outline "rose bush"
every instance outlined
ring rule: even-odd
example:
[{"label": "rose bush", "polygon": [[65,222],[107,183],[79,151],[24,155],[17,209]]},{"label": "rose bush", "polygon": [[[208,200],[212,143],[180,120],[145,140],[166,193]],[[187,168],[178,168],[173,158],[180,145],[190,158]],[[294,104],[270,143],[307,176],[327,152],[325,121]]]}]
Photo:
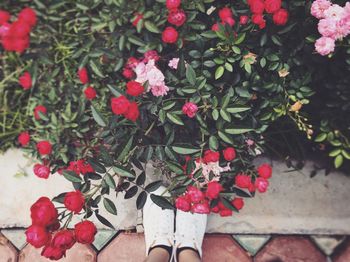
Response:
[{"label": "rose bush", "polygon": [[[31,4],[31,8],[17,5],[5,0],[0,6],[4,10],[0,12],[0,36],[3,47],[1,88],[4,141],[9,141],[17,136],[23,150],[38,160],[33,172],[40,178],[47,178],[51,175],[62,175],[73,183],[75,191],[63,193],[53,199],[41,198],[31,207],[32,225],[26,232],[28,242],[37,247],[44,247],[42,255],[51,259],[60,259],[74,243],[91,243],[96,233],[96,226],[89,219],[92,215],[108,227],[113,225],[100,214],[101,207],[116,215],[117,209],[114,203],[108,198],[108,194],[124,192],[124,199],[136,196],[136,207],[141,210],[148,196],[161,207],[200,213],[218,213],[222,216],[230,216],[244,207],[244,200],[268,189],[272,168],[267,164],[255,167],[253,159],[263,151],[268,128],[273,122],[286,116],[311,138],[314,128],[300,111],[315,93],[314,83],[323,81],[314,66],[317,59],[328,59],[312,53],[317,25],[310,13],[310,3],[305,1],[250,0],[246,1],[181,0],[153,1],[96,0],[71,2],[63,0],[59,2],[47,3],[38,0]],[[158,170],[168,179],[171,198],[157,196],[151,193],[163,183],[159,180],[145,186],[146,166],[150,162],[155,163]],[[73,231],[68,230],[72,217],[78,215],[85,219],[76,224]],[[341,149],[339,154],[346,157],[347,149]],[[16,48],[7,46],[8,37],[11,42]]]}]

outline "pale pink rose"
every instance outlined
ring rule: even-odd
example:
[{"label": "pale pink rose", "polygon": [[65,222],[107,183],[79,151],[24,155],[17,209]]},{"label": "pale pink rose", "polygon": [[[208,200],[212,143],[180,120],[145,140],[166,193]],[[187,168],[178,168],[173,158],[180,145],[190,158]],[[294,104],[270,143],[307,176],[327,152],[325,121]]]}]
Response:
[{"label": "pale pink rose", "polygon": [[[200,183],[200,186],[203,186],[212,181],[219,181],[222,172],[226,172],[231,170],[230,163],[226,163],[228,164],[224,167],[219,166],[219,161],[215,162],[210,162],[206,164],[201,161],[195,161],[195,168],[192,173],[192,174],[196,173],[199,169],[202,169],[202,175],[205,181]],[[211,176],[214,175],[214,177]]]},{"label": "pale pink rose", "polygon": [[344,19],[336,23],[336,30],[334,34],[334,38],[337,39],[342,39],[348,35],[349,35],[350,31],[350,18],[348,19]]},{"label": "pale pink rose", "polygon": [[331,18],[327,18],[325,19],[321,19],[318,24],[318,30],[321,35],[325,37],[329,37],[334,39],[337,37],[335,37],[337,29],[337,21]]},{"label": "pale pink rose", "polygon": [[176,70],[178,66],[179,60],[181,59],[177,58],[173,58],[169,61],[168,65],[169,67],[174,69]]},{"label": "pale pink rose", "polygon": [[159,97],[157,96],[162,96],[166,95],[169,90],[169,88],[165,85],[156,85],[151,87],[151,91],[153,95]]},{"label": "pale pink rose", "polygon": [[143,83],[147,81],[147,76],[146,67],[145,63],[141,62],[136,66],[136,68],[134,70],[136,74],[136,78],[135,81],[141,83]]},{"label": "pale pink rose", "polygon": [[337,21],[341,21],[340,20],[345,18],[346,14],[346,12],[344,8],[336,4],[332,4],[327,10],[325,10],[324,14],[325,18],[329,18],[333,19]]},{"label": "pale pink rose", "polygon": [[250,139],[248,139],[245,141],[248,146],[253,146],[255,144],[254,140]]},{"label": "pale pink rose", "polygon": [[187,104],[186,102],[182,108],[182,112],[188,116],[188,117],[192,118],[197,114],[195,113],[199,110],[198,109],[197,105],[191,102],[187,102]]},{"label": "pale pink rose", "polygon": [[314,1],[311,7],[311,14],[315,17],[319,19],[321,19],[325,17],[324,12],[333,4],[330,1],[326,0],[318,0]]},{"label": "pale pink rose", "polygon": [[331,38],[327,37],[321,37],[316,41],[315,46],[316,51],[323,56],[327,55],[333,52],[334,52],[335,46],[335,40]]}]

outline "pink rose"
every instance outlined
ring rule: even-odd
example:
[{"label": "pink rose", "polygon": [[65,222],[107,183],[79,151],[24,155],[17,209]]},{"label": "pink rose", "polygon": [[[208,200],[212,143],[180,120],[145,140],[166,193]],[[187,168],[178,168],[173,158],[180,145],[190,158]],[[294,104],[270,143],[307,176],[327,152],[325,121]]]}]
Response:
[{"label": "pink rose", "polygon": [[203,192],[197,188],[193,186],[188,186],[187,190],[187,194],[189,195],[191,202],[196,203],[198,203],[205,199],[204,198],[205,196]]},{"label": "pink rose", "polygon": [[315,17],[319,19],[321,19],[325,17],[324,15],[324,11],[328,9],[332,4],[330,1],[326,0],[317,0],[313,2],[311,8],[311,14]]},{"label": "pink rose", "polygon": [[321,19],[318,24],[318,30],[321,35],[325,37],[329,37],[335,39],[335,34],[337,29],[336,25],[336,21],[332,19],[328,18],[326,19]]},{"label": "pink rose", "polygon": [[179,60],[181,59],[177,58],[173,58],[169,61],[168,65],[169,67],[176,70],[178,66]]},{"label": "pink rose", "polygon": [[185,103],[182,109],[182,112],[188,116],[188,117],[193,118],[196,114],[198,110],[198,109],[197,105],[191,102],[186,102],[188,103]]},{"label": "pink rose", "polygon": [[255,186],[257,190],[261,193],[262,193],[266,192],[269,185],[269,182],[265,179],[261,177],[258,177],[255,181]]},{"label": "pink rose", "polygon": [[151,91],[154,96],[159,97],[157,96],[162,96],[166,95],[169,90],[169,88],[164,84],[160,85],[155,85],[151,87]]},{"label": "pink rose", "polygon": [[331,38],[327,37],[321,37],[316,41],[315,46],[316,51],[323,56],[325,56],[333,52],[334,52],[335,46],[335,40]]},{"label": "pink rose", "polygon": [[208,201],[204,201],[206,202],[194,204],[191,209],[191,210],[193,213],[204,214],[208,214],[210,213],[210,209]]},{"label": "pink rose", "polygon": [[40,178],[48,179],[47,178],[49,177],[50,173],[50,168],[44,165],[40,164],[35,164],[33,170],[35,175],[39,177]]}]

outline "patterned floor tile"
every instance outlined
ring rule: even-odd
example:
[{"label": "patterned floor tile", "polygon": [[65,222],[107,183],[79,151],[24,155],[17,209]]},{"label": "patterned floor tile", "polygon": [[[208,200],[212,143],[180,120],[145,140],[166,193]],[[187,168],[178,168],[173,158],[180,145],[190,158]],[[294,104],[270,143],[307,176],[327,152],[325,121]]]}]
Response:
[{"label": "patterned floor tile", "polygon": [[93,243],[94,247],[99,251],[103,249],[108,242],[117,234],[117,231],[113,230],[101,229],[100,231],[99,229],[95,237],[95,241]]},{"label": "patterned floor tile", "polygon": [[[95,262],[96,260],[96,254],[92,247],[88,246],[90,245],[75,244],[71,249],[67,251],[66,256],[66,257],[58,261],[62,262]],[[32,246],[28,244],[24,247],[20,253],[19,258],[19,262],[48,262],[51,261],[45,258],[44,258],[39,254],[41,253],[41,249],[37,249]]]},{"label": "patterned floor tile", "polygon": [[350,260],[350,237],[348,237],[348,239],[344,242],[343,243],[340,247],[336,249],[332,258],[332,261],[335,262],[349,262]]},{"label": "patterned floor tile", "polygon": [[215,261],[226,262],[248,262],[252,261],[252,260],[246,251],[241,248],[233,239],[230,235],[218,235],[215,234],[211,235],[206,235],[206,236],[203,242],[203,262],[211,262]]},{"label": "patterned floor tile", "polygon": [[15,262],[17,259],[17,252],[15,248],[10,242],[4,235],[0,234],[0,262]]},{"label": "patterned floor tile", "polygon": [[268,235],[233,235],[234,239],[245,249],[253,256],[257,253],[270,238],[270,236]]},{"label": "patterned floor tile", "polygon": [[343,236],[338,237],[336,236],[311,236],[311,237],[317,245],[325,254],[329,256],[333,254],[334,250],[345,240],[345,237]]},{"label": "patterned floor tile", "polygon": [[307,237],[297,236],[278,236],[271,239],[265,246],[256,256],[254,262],[300,262],[304,261],[311,262],[325,262],[328,260],[315,245]]},{"label": "patterned floor tile", "polygon": [[100,262],[131,262],[139,262],[144,260],[145,256],[145,243],[143,234],[131,233],[126,233],[122,232],[114,240],[99,253],[97,261]]},{"label": "patterned floor tile", "polygon": [[26,242],[25,229],[2,229],[1,232],[8,240],[10,240],[13,245],[19,250],[21,250],[26,244]]}]

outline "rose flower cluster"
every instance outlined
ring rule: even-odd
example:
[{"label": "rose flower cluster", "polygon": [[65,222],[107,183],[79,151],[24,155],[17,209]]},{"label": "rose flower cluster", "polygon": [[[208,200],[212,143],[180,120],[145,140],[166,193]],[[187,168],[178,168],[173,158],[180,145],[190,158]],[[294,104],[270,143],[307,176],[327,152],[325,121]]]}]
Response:
[{"label": "rose flower cluster", "polygon": [[317,0],[312,3],[311,10],[311,14],[315,17],[319,19],[318,26],[318,31],[322,36],[316,41],[315,46],[316,51],[323,56],[327,55],[335,51],[335,43],[337,40],[341,40],[350,34],[350,2],[347,2],[344,7],[334,4],[327,0]]},{"label": "rose flower cluster", "polygon": [[[231,170],[228,163],[228,166],[223,168],[219,166],[220,154],[221,153],[209,150],[206,150],[202,158],[195,159],[196,168],[189,175],[198,187],[190,185],[184,194],[176,199],[175,204],[176,208],[185,212],[202,213],[200,214],[219,213],[221,217],[232,216],[233,212],[231,207],[220,198],[220,194],[224,189],[220,182],[220,173]],[[257,169],[256,174],[249,174],[240,173],[235,176],[234,186],[241,189],[247,189],[251,194],[257,190],[261,193],[266,192],[269,184],[268,180],[272,175],[272,167],[267,163],[260,165]],[[222,155],[226,162],[232,162],[236,157],[236,152],[233,147],[229,147],[222,151]],[[244,207],[244,200],[241,198],[235,197],[230,204],[234,209],[238,211]],[[193,174],[200,169],[205,180],[204,184],[200,182],[193,177]],[[186,171],[188,162],[191,158],[188,156],[182,170]]]},{"label": "rose flower cluster", "polygon": [[[25,231],[27,242],[37,248],[43,247],[41,255],[52,260],[58,260],[65,256],[67,250],[69,250],[75,243],[90,244],[94,241],[94,238],[97,231],[96,226],[91,221],[85,220],[76,224],[73,230],[68,230],[65,226],[60,230],[60,222],[59,218],[61,215],[63,220],[63,215],[58,213],[58,212],[54,205],[48,197],[41,197],[32,205],[30,210],[31,214],[32,225]],[[79,191],[65,193],[64,203],[65,207],[70,211],[75,214],[80,212],[85,204],[85,200],[83,194]],[[69,222],[72,216],[69,217]]]},{"label": "rose flower cluster", "polygon": [[[166,9],[167,7],[169,13],[168,16],[168,22],[173,25],[177,27],[181,26],[185,23],[186,19],[186,13],[180,8],[181,2],[181,0],[166,0]],[[165,43],[173,44],[174,43],[178,40],[178,36],[179,36],[178,32],[173,26],[170,26],[166,27],[162,34],[162,41]]]},{"label": "rose flower cluster", "polygon": [[37,17],[35,11],[28,7],[22,10],[18,15],[17,19],[11,23],[10,22],[11,15],[6,11],[0,9],[0,42],[6,51],[14,51],[19,53],[23,53],[30,45],[30,35],[31,31],[37,22]]}]

